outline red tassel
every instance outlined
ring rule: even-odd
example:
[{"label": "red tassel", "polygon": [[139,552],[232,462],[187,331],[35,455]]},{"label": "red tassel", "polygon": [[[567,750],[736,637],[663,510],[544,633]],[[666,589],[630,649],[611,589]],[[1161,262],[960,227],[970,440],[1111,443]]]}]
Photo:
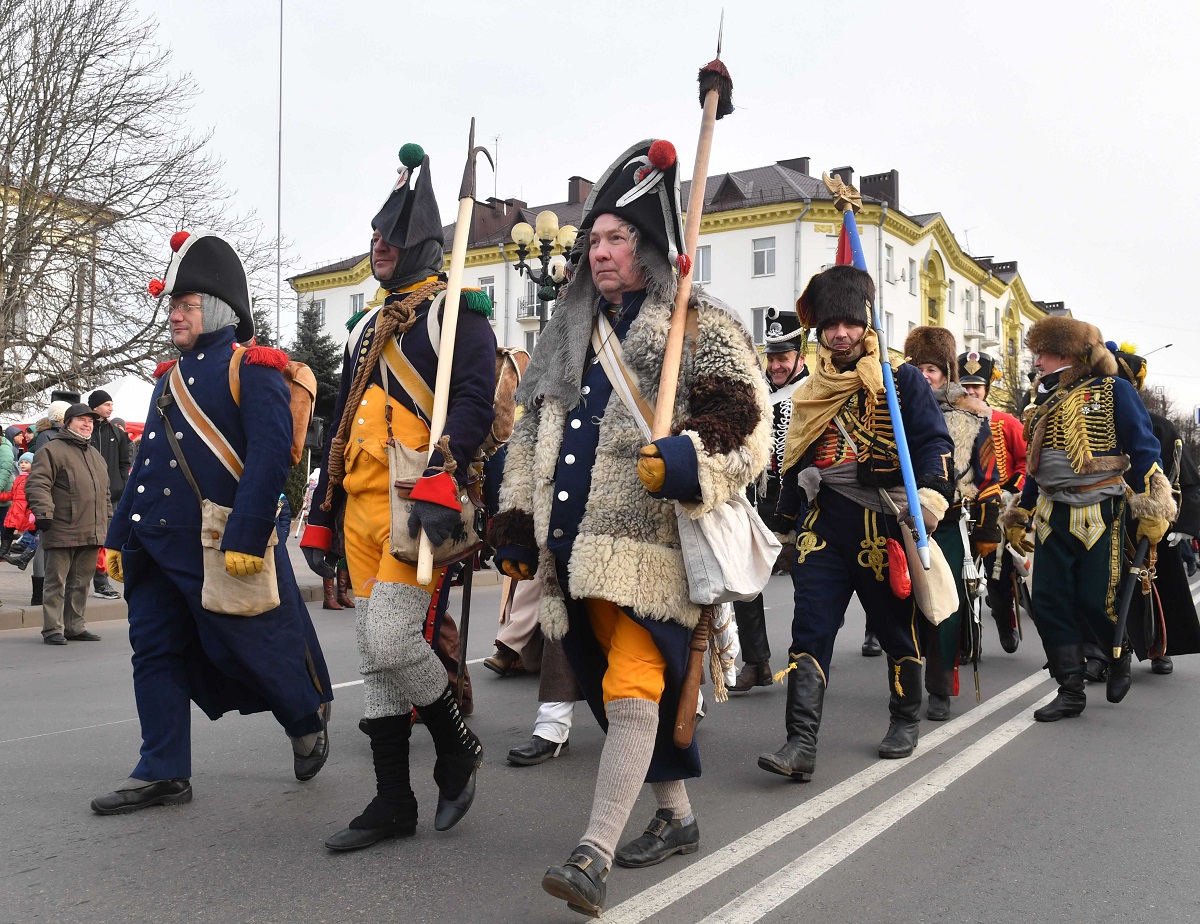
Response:
[{"label": "red tassel", "polygon": [[243,359],[246,364],[267,366],[281,371],[285,369],[290,361],[287,354],[281,350],[264,346],[254,346],[247,349]]},{"label": "red tassel", "polygon": [[912,585],[905,550],[900,542],[889,537],[886,542],[886,548],[890,587],[894,595],[901,600],[907,599],[912,594]]},{"label": "red tassel", "polygon": [[686,254],[680,254],[677,259],[677,264],[680,278],[683,278],[689,275],[692,265],[690,257]]},{"label": "red tassel", "polygon": [[154,376],[157,380],[170,371],[172,367],[176,364],[177,360],[159,362],[154,371]]},{"label": "red tassel", "polygon": [[150,281],[148,285],[148,291],[151,296],[157,298],[162,294],[165,289],[165,284],[163,280],[156,278]]}]

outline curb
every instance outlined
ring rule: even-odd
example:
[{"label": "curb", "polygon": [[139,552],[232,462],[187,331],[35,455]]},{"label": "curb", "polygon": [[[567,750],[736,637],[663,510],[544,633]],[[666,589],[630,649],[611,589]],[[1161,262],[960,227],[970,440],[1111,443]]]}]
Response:
[{"label": "curb", "polygon": [[[42,607],[27,605],[3,606],[0,610],[0,631],[27,628],[41,628],[43,624]],[[128,613],[124,599],[108,600],[93,597],[89,596],[85,609],[85,617],[88,623],[127,619]],[[323,597],[323,585],[318,582],[297,583],[302,599],[306,602],[322,601]],[[475,573],[473,581],[474,586],[499,585],[503,578],[497,571],[485,570]]]}]

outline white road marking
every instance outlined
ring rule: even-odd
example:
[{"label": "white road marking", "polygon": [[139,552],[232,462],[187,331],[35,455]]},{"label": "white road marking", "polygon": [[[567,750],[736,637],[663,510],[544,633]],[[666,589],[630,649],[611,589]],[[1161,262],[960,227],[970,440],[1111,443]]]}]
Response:
[{"label": "white road marking", "polygon": [[[753,924],[793,897],[821,876],[935,796],[1035,723],[1029,712],[1022,712],[903,790],[703,919],[699,924]],[[1050,693],[1037,702],[1037,708],[1049,702],[1056,694]]]},{"label": "white road marking", "polygon": [[[341,689],[361,685],[365,682],[361,679],[335,684],[332,685],[332,689]],[[469,660],[465,663],[469,666],[478,664],[483,662],[486,658],[478,658],[476,659]]]},{"label": "white road marking", "polygon": [[[894,773],[910,765],[910,761],[881,759],[855,775],[805,801],[789,811],[690,865],[686,868],[625,901],[605,913],[606,924],[638,924],[808,824]],[[951,739],[1004,706],[1049,680],[1048,676],[1040,670],[921,738],[916,758]],[[780,786],[793,785],[780,780]]]}]

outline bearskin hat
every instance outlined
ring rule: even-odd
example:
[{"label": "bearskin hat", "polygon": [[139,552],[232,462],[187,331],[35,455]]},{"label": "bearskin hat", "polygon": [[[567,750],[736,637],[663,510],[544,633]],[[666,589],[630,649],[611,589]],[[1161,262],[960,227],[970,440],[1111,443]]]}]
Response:
[{"label": "bearskin hat", "polygon": [[1109,340],[1106,345],[1115,358],[1118,368],[1117,374],[1132,384],[1139,392],[1143,387],[1148,370],[1148,364],[1146,359],[1136,353],[1136,347],[1128,343],[1117,344]]},{"label": "bearskin hat", "polygon": [[870,317],[875,295],[875,286],[870,274],[851,265],[834,265],[812,277],[796,304],[801,326],[818,331],[818,335],[829,325],[841,322],[869,327],[871,323]]},{"label": "bearskin hat", "polygon": [[1069,357],[1073,365],[1101,375],[1116,375],[1118,371],[1116,359],[1106,344],[1098,328],[1089,323],[1065,316],[1053,316],[1039,320],[1029,330],[1026,336],[1026,346],[1033,354],[1048,353]]},{"label": "bearskin hat", "polygon": [[917,366],[928,363],[940,368],[948,380],[958,381],[958,368],[956,358],[956,345],[953,333],[944,327],[923,325],[914,328],[908,333],[904,345],[906,361]]}]

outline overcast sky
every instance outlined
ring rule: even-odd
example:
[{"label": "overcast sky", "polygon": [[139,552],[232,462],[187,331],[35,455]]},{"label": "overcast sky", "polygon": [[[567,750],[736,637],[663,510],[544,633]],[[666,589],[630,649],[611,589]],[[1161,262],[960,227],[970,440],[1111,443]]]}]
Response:
[{"label": "overcast sky", "polygon": [[[972,254],[1015,260],[1034,299],[1065,301],[1075,316],[1096,323],[1109,339],[1134,341],[1143,352],[1175,343],[1151,358],[1150,384],[1164,385],[1182,408],[1200,403],[1200,308],[1193,272],[1200,256],[1198,198],[1200,12],[1188,2],[847,2],[828,4],[743,0],[726,8],[724,58],[734,79],[736,112],[718,124],[711,171],[739,170],[794,156],[811,156],[813,172],[849,163],[857,175],[899,169],[901,210],[909,214],[939,211]],[[294,244],[287,274],[366,251],[370,219],[393,185],[399,145],[414,140],[428,151],[445,222],[452,221],[470,117],[476,117],[478,143],[499,145],[498,194],[537,204],[564,199],[570,174],[596,179],[616,154],[641,137],[672,139],[690,176],[699,116],[695,72],[713,56],[721,0],[524,4],[461,0],[440,3],[373,0],[284,0],[282,234]],[[255,208],[273,231],[275,218],[279,4],[273,0],[136,0],[159,24],[159,37],[203,90],[192,111],[197,129],[209,128],[240,208]],[[482,163],[479,196],[493,194],[493,177]]]}]

